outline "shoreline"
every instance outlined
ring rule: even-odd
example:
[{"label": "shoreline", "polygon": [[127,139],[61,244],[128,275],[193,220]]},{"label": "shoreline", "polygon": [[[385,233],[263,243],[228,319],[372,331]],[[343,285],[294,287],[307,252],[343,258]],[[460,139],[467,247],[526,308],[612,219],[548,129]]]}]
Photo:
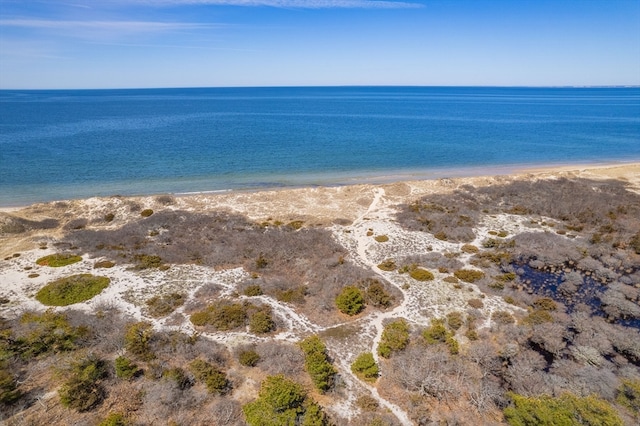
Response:
[{"label": "shoreline", "polygon": [[427,170],[403,171],[384,173],[375,172],[356,174],[347,174],[329,179],[312,179],[308,176],[299,184],[266,185],[258,187],[219,189],[198,191],[154,192],[135,194],[94,195],[76,198],[65,198],[39,201],[23,204],[0,206],[0,213],[6,213],[15,212],[35,205],[59,202],[69,202],[85,200],[91,198],[110,198],[114,197],[135,198],[155,197],[161,195],[171,195],[178,198],[201,197],[214,197],[228,195],[235,195],[323,188],[342,188],[361,185],[370,185],[374,186],[427,181],[437,181],[443,179],[474,178],[486,178],[502,176],[516,177],[530,175],[542,175],[558,173],[574,173],[613,178],[636,176],[640,179],[640,159],[627,161],[612,161],[551,164],[517,164],[493,166],[480,166],[436,169]]}]

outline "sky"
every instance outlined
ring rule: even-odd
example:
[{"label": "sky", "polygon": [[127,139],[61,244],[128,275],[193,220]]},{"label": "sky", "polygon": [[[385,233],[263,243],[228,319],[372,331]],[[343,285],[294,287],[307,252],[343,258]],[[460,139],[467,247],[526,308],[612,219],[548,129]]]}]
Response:
[{"label": "sky", "polygon": [[640,85],[640,0],[240,0],[0,0],[0,89],[46,89],[182,87],[388,85],[429,86],[567,86]]}]

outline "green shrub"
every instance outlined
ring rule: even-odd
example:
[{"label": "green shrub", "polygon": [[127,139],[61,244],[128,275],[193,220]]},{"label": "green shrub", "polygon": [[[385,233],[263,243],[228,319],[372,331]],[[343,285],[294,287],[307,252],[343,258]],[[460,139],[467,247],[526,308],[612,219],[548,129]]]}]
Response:
[{"label": "green shrub", "polygon": [[71,326],[66,315],[62,313],[56,313],[52,310],[48,310],[43,313],[35,313],[27,312],[20,317],[20,322],[28,327],[28,334],[14,338],[7,339],[7,346],[5,350],[8,354],[13,354],[21,357],[27,359],[44,354],[71,351],[77,349],[81,340],[88,334],[87,328],[82,326],[76,327]]},{"label": "green shrub", "polygon": [[463,324],[463,322],[464,322],[462,313],[457,311],[455,311],[448,314],[447,315],[447,323],[450,328],[454,330],[458,330]]},{"label": "green shrub", "polygon": [[553,397],[545,395],[538,397],[527,397],[515,394],[509,394],[514,404],[504,409],[505,418],[510,425],[517,426],[542,425],[594,425],[623,426],[622,422],[615,410],[609,403],[594,396],[590,396],[581,398],[569,393],[565,393],[559,397]]},{"label": "green shrub", "polygon": [[403,319],[399,319],[388,324],[385,327],[382,334],[380,343],[377,349],[379,355],[385,358],[389,358],[392,354],[394,352],[402,350],[409,344],[409,327],[407,322]]},{"label": "green shrub", "polygon": [[53,254],[46,256],[40,258],[36,260],[36,263],[41,266],[57,267],[61,267],[82,261],[82,257],[78,255],[63,253],[58,254]]},{"label": "green shrub", "polygon": [[276,376],[269,376],[262,382],[258,399],[243,406],[246,422],[251,426],[292,426],[296,425],[309,426],[323,426],[328,424],[326,417],[319,406],[308,397],[301,385],[281,375]]},{"label": "green shrub", "polygon": [[633,249],[636,254],[640,254],[640,231],[634,235],[631,239],[629,243],[630,247]]},{"label": "green shrub", "polygon": [[252,367],[256,366],[260,359],[259,354],[253,350],[244,350],[239,353],[238,357],[240,364],[245,366]]},{"label": "green shrub", "polygon": [[189,364],[189,369],[197,380],[205,384],[209,393],[222,395],[226,393],[230,390],[230,383],[227,378],[226,374],[204,360],[196,359]]},{"label": "green shrub", "polygon": [[358,314],[365,308],[365,301],[362,292],[356,286],[345,286],[337,297],[335,301],[338,308],[341,312],[351,316]]},{"label": "green shrub", "polygon": [[65,306],[86,301],[92,298],[98,294],[109,285],[110,279],[106,277],[96,276],[89,274],[80,274],[58,279],[46,285],[37,292],[35,298],[44,305],[51,306]]},{"label": "green shrub", "polygon": [[151,209],[145,209],[141,211],[140,214],[143,217],[148,217],[152,215],[153,215],[154,211]]},{"label": "green shrub", "polygon": [[553,311],[557,310],[557,306],[556,302],[552,299],[548,297],[542,297],[544,298],[539,298],[534,301],[533,305],[535,309],[543,311]]},{"label": "green shrub", "polygon": [[501,324],[511,324],[515,322],[515,320],[511,313],[507,311],[496,311],[492,313],[491,317],[496,323]]},{"label": "green shrub", "polygon": [[640,380],[623,379],[622,384],[618,390],[618,394],[615,401],[622,406],[628,409],[638,417],[640,414]]},{"label": "green shrub", "polygon": [[254,296],[259,296],[263,294],[262,290],[260,285],[251,285],[244,289],[244,295],[251,297]]},{"label": "green shrub", "polygon": [[371,352],[367,352],[359,355],[351,366],[351,369],[353,373],[367,380],[374,380],[378,377],[379,373],[379,369]]},{"label": "green shrub", "polygon": [[107,260],[102,260],[104,261],[99,261],[94,264],[94,268],[96,269],[101,268],[111,268],[115,266],[115,262]]},{"label": "green shrub", "polygon": [[427,344],[432,344],[441,343],[445,342],[450,333],[448,331],[445,326],[445,320],[438,318],[434,318],[431,322],[430,326],[424,330],[422,334]]},{"label": "green shrub", "polygon": [[102,422],[100,422],[98,426],[126,426],[129,424],[125,419],[124,415],[120,413],[111,412]]},{"label": "green shrub", "polygon": [[112,222],[114,220],[115,216],[115,214],[113,213],[107,213],[103,218],[105,222]]},{"label": "green shrub", "polygon": [[246,326],[248,315],[247,308],[249,304],[223,302],[216,305],[210,305],[204,310],[192,314],[190,319],[193,324],[197,326],[203,326],[210,325],[221,331],[226,331]]},{"label": "green shrub", "polygon": [[454,276],[464,282],[473,283],[483,278],[484,276],[484,272],[476,270],[461,269],[454,272]]},{"label": "green shrub", "polygon": [[183,390],[189,388],[193,384],[190,379],[182,368],[178,367],[173,367],[163,372],[162,375],[163,377],[173,381],[179,389]]},{"label": "green shrub", "polygon": [[380,235],[373,238],[376,240],[376,241],[381,243],[389,241],[389,237],[386,235]]},{"label": "green shrub", "polygon": [[291,289],[277,291],[275,295],[276,299],[282,302],[289,303],[300,304],[304,303],[307,292],[307,286],[300,286],[295,288],[289,288]]},{"label": "green shrub", "polygon": [[530,325],[538,325],[543,323],[552,322],[554,321],[553,317],[548,311],[544,310],[533,310],[528,316],[523,319],[523,323]]},{"label": "green shrub", "polygon": [[18,385],[16,379],[6,366],[4,361],[0,360],[0,404],[12,404],[22,397],[22,392],[18,389]]},{"label": "green shrub", "polygon": [[88,411],[92,409],[102,402],[106,395],[104,388],[100,381],[107,376],[107,368],[106,364],[102,359],[90,356],[73,364],[71,370],[68,374],[68,377],[59,390],[60,400],[65,407],[74,409],[80,412]]},{"label": "green shrub", "polygon": [[501,274],[495,277],[496,280],[503,282],[510,282],[515,280],[516,278],[516,274],[512,272],[507,273]]},{"label": "green shrub", "polygon": [[154,359],[155,355],[151,350],[150,342],[153,337],[153,328],[150,323],[142,321],[143,322],[137,322],[132,324],[128,327],[124,337],[126,350],[140,359],[147,361]]},{"label": "green shrub", "polygon": [[392,303],[392,299],[390,295],[386,292],[384,287],[379,281],[375,280],[370,280],[366,289],[365,294],[366,303],[367,303],[375,307],[381,307],[385,308],[390,306]]},{"label": "green shrub", "polygon": [[173,292],[175,293],[154,296],[146,301],[147,308],[150,315],[155,318],[163,317],[171,313],[180,306],[184,304],[185,296],[182,294]]},{"label": "green shrub", "polygon": [[[374,398],[368,395],[361,395],[356,401],[356,405],[362,410],[366,412],[374,412],[378,410],[379,406],[378,401]],[[370,422],[368,425],[369,426],[373,425]]]},{"label": "green shrub", "polygon": [[134,267],[134,269],[141,270],[156,268],[163,268],[164,264],[160,256],[154,255],[142,254],[138,254],[133,257],[137,263]]},{"label": "green shrub", "polygon": [[115,359],[115,369],[116,377],[124,379],[129,380],[140,374],[142,370],[133,362],[124,356],[120,356]]},{"label": "green shrub", "polygon": [[445,342],[451,355],[457,355],[459,352],[459,345],[458,341],[454,338],[452,334],[451,334],[446,338]]},{"label": "green shrub", "polygon": [[414,279],[418,281],[430,281],[434,279],[434,274],[429,271],[425,269],[421,268],[415,268],[411,270],[410,269],[409,275]]},{"label": "green shrub", "polygon": [[301,229],[304,223],[304,221],[300,220],[295,220],[288,223],[287,226],[295,230],[297,230]]},{"label": "green shrub", "polygon": [[268,310],[263,309],[250,316],[249,322],[249,328],[250,332],[257,334],[262,334],[270,332],[276,329],[276,325],[271,315],[270,309]]},{"label": "green shrub", "polygon": [[488,285],[488,286],[496,290],[503,290],[505,287],[505,283],[502,281],[495,281]]},{"label": "green shrub", "polygon": [[313,335],[300,342],[300,346],[305,354],[305,367],[317,389],[324,393],[333,386],[334,378],[337,371],[330,361],[327,354],[325,345],[317,335]]},{"label": "green shrub", "polygon": [[397,269],[397,267],[395,263],[392,259],[388,259],[377,265],[378,268],[384,271],[389,271],[387,272],[393,271]]}]

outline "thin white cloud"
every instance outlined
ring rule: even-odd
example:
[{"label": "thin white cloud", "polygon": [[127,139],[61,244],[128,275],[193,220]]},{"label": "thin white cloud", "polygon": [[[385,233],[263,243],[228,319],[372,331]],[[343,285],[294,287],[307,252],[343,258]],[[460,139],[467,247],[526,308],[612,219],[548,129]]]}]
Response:
[{"label": "thin white cloud", "polygon": [[148,21],[76,21],[52,20],[30,19],[0,19],[0,26],[36,29],[54,29],[58,30],[87,29],[101,30],[146,32],[177,30],[219,27],[223,25],[216,24],[156,22]]},{"label": "thin white cloud", "polygon": [[207,5],[230,6],[243,6],[247,7],[264,6],[280,8],[297,8],[314,9],[337,8],[384,9],[413,8],[423,7],[422,3],[403,1],[375,0],[133,0],[136,2],[151,5]]}]

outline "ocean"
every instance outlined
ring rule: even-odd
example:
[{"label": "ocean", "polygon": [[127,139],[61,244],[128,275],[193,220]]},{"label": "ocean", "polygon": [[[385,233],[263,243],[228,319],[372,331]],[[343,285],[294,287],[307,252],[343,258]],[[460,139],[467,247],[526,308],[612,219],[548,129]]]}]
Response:
[{"label": "ocean", "polygon": [[97,196],[182,193],[320,185],[336,185],[418,178],[450,177],[468,174],[490,174],[529,166],[640,161],[640,88],[504,88],[482,87],[296,87],[288,88],[211,88],[102,90],[0,91],[0,207],[25,205],[37,202]]}]

